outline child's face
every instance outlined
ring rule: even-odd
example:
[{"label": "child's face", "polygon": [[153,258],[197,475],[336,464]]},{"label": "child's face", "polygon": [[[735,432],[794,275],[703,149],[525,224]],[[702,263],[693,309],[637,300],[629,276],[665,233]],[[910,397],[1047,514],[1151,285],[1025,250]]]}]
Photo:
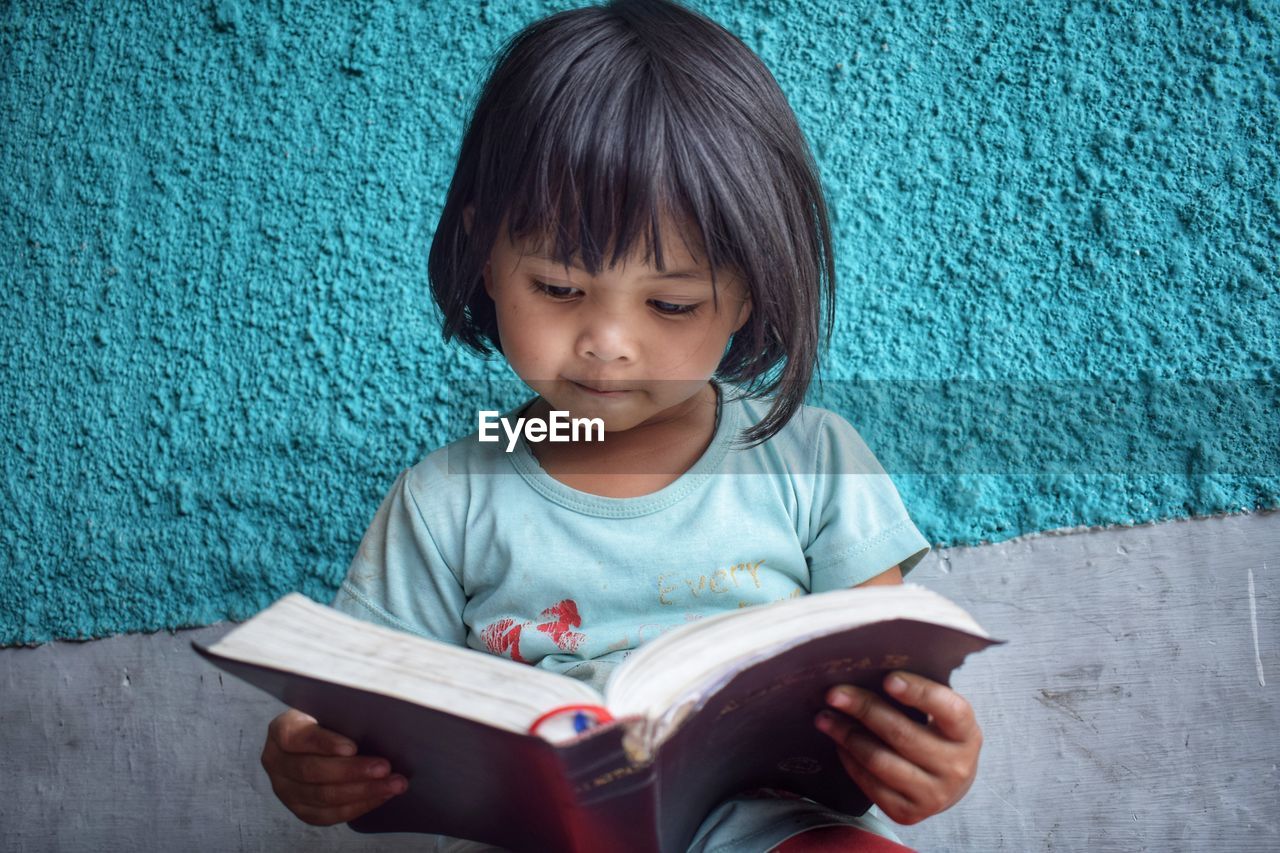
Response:
[{"label": "child's face", "polygon": [[495,305],[503,353],[519,377],[557,410],[569,411],[575,417],[601,417],[608,432],[676,418],[707,386],[724,353],[731,335],[745,324],[752,307],[742,280],[718,269],[718,307],[714,304],[709,266],[693,255],[675,230],[663,223],[665,274],[642,259],[640,249],[621,264],[592,277],[585,270],[540,257],[530,242],[511,242],[502,227],[485,273],[485,288]]}]

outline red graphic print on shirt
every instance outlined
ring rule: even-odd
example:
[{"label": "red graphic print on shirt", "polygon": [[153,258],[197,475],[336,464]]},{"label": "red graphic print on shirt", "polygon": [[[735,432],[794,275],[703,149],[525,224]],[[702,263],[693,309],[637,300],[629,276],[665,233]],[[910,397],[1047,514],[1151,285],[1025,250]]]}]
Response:
[{"label": "red graphic print on shirt", "polygon": [[[581,626],[582,622],[576,602],[570,599],[565,599],[542,611],[539,616],[545,620],[536,626],[538,630],[548,635],[558,648],[567,652],[575,652],[586,638],[584,634],[570,630]],[[523,629],[533,622],[516,623],[512,618],[502,618],[481,630],[481,637],[490,653],[498,655],[509,655],[514,662],[529,663],[520,653],[520,640]]]},{"label": "red graphic print on shirt", "polygon": [[488,626],[482,631],[481,636],[484,641],[489,652],[496,655],[502,655],[509,652],[512,660],[521,663],[527,663],[521,656],[519,650],[519,640],[524,625],[516,624],[509,618],[503,618]]},{"label": "red graphic print on shirt", "polygon": [[547,633],[559,649],[568,652],[575,652],[580,644],[585,639],[585,635],[570,630],[570,628],[581,626],[581,619],[575,601],[566,599],[543,611],[539,616],[550,621],[538,625],[538,630]]}]

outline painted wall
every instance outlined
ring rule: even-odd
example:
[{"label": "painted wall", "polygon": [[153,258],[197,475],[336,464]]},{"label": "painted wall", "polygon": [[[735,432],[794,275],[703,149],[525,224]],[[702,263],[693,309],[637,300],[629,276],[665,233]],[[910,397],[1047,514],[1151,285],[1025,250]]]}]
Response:
[{"label": "painted wall", "polygon": [[[425,259],[468,105],[491,53],[507,35],[563,3],[96,2],[8,4],[0,11],[0,342],[4,526],[0,530],[0,645],[94,637],[243,618],[291,588],[327,599],[393,475],[442,442],[470,431],[475,410],[511,404],[521,395],[501,363],[485,364],[441,344],[425,278]],[[843,301],[818,400],[846,413],[895,475],[908,506],[932,542],[969,543],[1073,524],[1112,524],[1280,505],[1280,296],[1279,11],[1274,3],[722,2],[696,4],[744,37],[776,72],[815,148],[833,209]]]}]

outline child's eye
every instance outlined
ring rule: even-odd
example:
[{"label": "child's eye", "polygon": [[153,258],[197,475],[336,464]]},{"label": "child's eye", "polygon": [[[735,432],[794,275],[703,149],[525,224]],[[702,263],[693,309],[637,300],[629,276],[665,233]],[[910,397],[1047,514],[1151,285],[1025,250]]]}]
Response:
[{"label": "child's eye", "polygon": [[534,280],[532,284],[534,290],[553,299],[560,300],[566,300],[571,298],[576,295],[577,289],[566,286],[553,285]]},{"label": "child's eye", "polygon": [[689,315],[694,313],[701,303],[687,304],[671,303],[658,300],[651,300],[650,304],[662,314],[673,315]]}]

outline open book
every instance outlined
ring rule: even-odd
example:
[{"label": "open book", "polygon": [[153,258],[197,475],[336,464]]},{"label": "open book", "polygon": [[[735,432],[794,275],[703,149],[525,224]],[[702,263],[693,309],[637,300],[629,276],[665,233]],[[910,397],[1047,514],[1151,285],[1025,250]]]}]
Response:
[{"label": "open book", "polygon": [[409,790],[350,824],[359,831],[435,833],[484,841],[514,850],[617,851],[682,851],[713,806],[738,792],[762,787],[787,790],[848,813],[861,814],[870,803],[840,767],[833,743],[812,724],[829,686],[846,683],[878,690],[889,669],[905,669],[945,683],[968,654],[996,643],[958,606],[921,587],[908,584],[827,592],[711,617],[672,630],[634,651],[611,675],[603,696],[583,682],[471,649],[432,641],[355,619],[296,594],[288,595],[207,647],[193,643],[212,662],[359,743],[361,754],[381,755],[410,780]]}]

